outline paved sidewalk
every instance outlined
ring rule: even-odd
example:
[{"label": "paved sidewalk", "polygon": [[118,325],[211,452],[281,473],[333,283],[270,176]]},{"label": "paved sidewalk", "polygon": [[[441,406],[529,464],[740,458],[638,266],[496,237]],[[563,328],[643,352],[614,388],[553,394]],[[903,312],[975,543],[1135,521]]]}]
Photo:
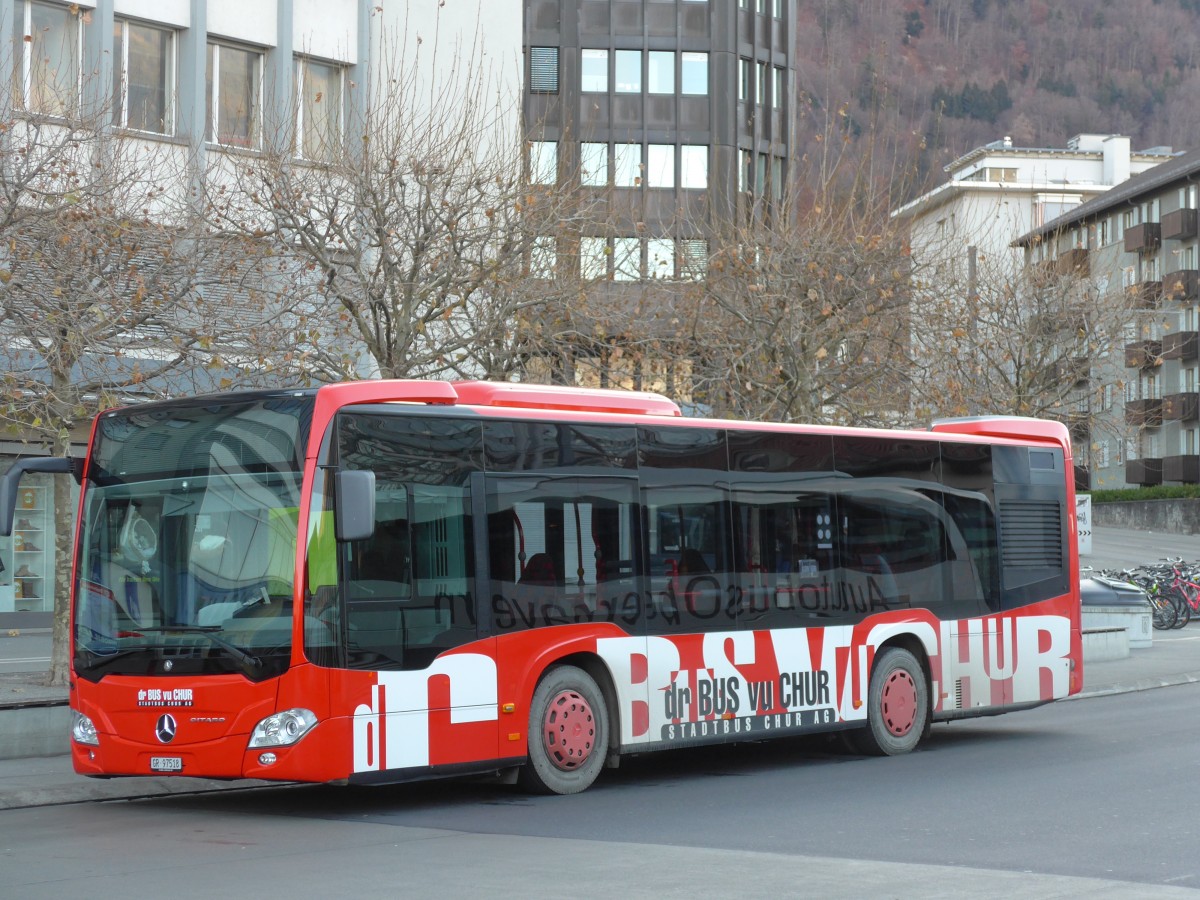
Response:
[{"label": "paved sidewalk", "polygon": [[[101,780],[75,775],[68,755],[20,759],[0,760],[0,809],[92,801],[260,787],[271,783],[255,781],[224,782],[202,779],[162,777],[135,777]],[[1200,620],[1183,629],[1153,633],[1153,647],[1133,650],[1128,658],[1084,664],[1084,691],[1071,700],[1092,700],[1109,695],[1200,682]],[[1171,555],[1200,560],[1200,536],[1180,536],[1097,529],[1092,556],[1082,561],[1097,568],[1118,568]],[[65,702],[66,692],[64,688],[48,688],[38,683],[37,676],[0,675],[0,707]]]}]

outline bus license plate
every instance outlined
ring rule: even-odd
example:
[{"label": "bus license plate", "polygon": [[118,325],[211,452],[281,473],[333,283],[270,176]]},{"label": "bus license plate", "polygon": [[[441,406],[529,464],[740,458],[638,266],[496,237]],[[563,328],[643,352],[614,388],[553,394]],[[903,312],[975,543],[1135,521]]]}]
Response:
[{"label": "bus license plate", "polygon": [[150,758],[150,767],[152,771],[161,772],[180,772],[183,768],[183,761],[181,757],[168,757],[156,756]]}]

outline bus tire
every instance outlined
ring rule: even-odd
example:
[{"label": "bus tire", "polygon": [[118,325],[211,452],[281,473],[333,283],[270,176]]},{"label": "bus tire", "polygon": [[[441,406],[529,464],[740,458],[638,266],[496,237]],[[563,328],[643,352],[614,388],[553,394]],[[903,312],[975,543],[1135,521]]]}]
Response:
[{"label": "bus tire", "polygon": [[519,782],[528,791],[549,794],[569,794],[581,792],[594,782],[604,764],[608,748],[609,715],[602,692],[592,677],[579,668],[563,665],[548,670],[535,689],[530,707],[528,738],[529,761],[520,769]]},{"label": "bus tire", "polygon": [[909,651],[898,647],[888,647],[876,656],[871,675],[868,697],[868,727],[854,731],[854,741],[863,753],[874,755],[900,755],[914,750],[929,731],[931,721],[928,682],[924,669],[918,659]]}]

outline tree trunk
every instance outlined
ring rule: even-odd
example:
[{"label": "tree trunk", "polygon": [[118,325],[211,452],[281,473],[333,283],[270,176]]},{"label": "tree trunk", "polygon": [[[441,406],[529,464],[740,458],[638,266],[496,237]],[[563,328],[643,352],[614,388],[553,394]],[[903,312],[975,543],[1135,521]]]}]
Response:
[{"label": "tree trunk", "polygon": [[[60,476],[54,486],[54,594],[52,620],[52,643],[50,667],[46,684],[57,686],[66,686],[70,671],[70,593],[72,568],[75,507],[73,499],[70,479]],[[54,446],[56,455],[67,456],[70,451],[70,439],[65,433]]]}]

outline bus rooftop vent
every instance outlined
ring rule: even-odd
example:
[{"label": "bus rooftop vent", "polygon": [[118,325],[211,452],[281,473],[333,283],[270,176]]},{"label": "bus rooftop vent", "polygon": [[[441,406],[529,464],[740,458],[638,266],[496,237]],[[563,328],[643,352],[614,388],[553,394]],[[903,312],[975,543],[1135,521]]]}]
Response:
[{"label": "bus rooftop vent", "polygon": [[677,404],[663,395],[651,392],[565,387],[534,384],[470,381],[453,383],[460,404],[498,408],[531,409],[678,417],[683,414]]}]

